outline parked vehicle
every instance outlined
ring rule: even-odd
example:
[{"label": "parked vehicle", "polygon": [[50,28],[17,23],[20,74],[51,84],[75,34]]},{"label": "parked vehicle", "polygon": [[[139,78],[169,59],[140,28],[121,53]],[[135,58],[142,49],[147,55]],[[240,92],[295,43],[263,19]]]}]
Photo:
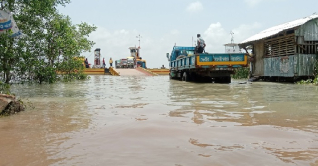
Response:
[{"label": "parked vehicle", "polygon": [[115,63],[115,67],[117,68],[121,68],[121,60],[116,60]]},{"label": "parked vehicle", "polygon": [[126,59],[121,59],[120,67],[121,66],[120,68],[128,68],[128,60]]},{"label": "parked vehicle", "polygon": [[134,68],[135,62],[135,58],[133,57],[127,57],[128,68]]},{"label": "parked vehicle", "polygon": [[167,52],[167,57],[169,61],[170,71],[170,75],[169,73],[171,79],[177,79],[187,81],[202,81],[206,82],[227,83],[231,83],[231,74],[234,74],[234,69],[236,68],[243,67],[247,66],[247,56],[243,53],[235,53],[231,52],[223,53],[195,53],[195,47],[188,47],[174,46],[170,56]]}]

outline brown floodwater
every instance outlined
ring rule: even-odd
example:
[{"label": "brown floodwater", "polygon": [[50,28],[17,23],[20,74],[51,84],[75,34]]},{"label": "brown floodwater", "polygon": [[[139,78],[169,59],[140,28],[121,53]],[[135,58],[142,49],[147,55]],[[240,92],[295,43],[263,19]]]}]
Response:
[{"label": "brown floodwater", "polygon": [[21,98],[28,106],[26,111],[7,117],[0,118],[0,166],[74,165],[79,166],[98,165],[130,165],[147,166],[152,165],[191,166],[198,165],[207,166],[214,165],[218,166],[237,165],[244,166],[253,165],[318,165],[318,86],[262,82],[240,84],[240,81],[233,80],[231,84],[193,83],[169,80],[168,76],[159,76],[153,77],[141,76],[137,77],[131,76],[91,76],[90,80],[65,83],[38,85],[13,85],[13,92]]}]

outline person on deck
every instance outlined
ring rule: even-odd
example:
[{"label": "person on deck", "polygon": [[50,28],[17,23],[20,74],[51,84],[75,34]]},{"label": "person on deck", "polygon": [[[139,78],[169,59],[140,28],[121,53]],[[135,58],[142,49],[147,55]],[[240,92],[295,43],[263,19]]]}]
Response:
[{"label": "person on deck", "polygon": [[106,66],[104,58],[103,59],[103,68],[107,67]]},{"label": "person on deck", "polygon": [[202,38],[200,34],[197,34],[197,40],[196,53],[203,53],[206,45],[205,42]]},{"label": "person on deck", "polygon": [[89,68],[89,66],[87,58],[86,58],[84,62],[86,68]]},{"label": "person on deck", "polygon": [[113,61],[111,57],[109,61],[110,67],[112,67],[112,65]]}]

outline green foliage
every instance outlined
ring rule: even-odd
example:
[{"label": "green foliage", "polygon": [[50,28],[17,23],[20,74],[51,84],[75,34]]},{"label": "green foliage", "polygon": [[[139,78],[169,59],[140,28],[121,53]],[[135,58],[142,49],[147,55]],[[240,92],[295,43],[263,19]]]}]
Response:
[{"label": "green foliage", "polygon": [[245,67],[243,67],[235,69],[234,73],[235,72],[232,76],[233,79],[241,79],[248,78],[249,74],[249,68]]},{"label": "green foliage", "polygon": [[83,64],[83,57],[74,57],[76,58],[65,59],[58,65],[57,70],[63,74],[62,76],[64,81],[70,81],[76,79],[81,80],[89,78],[83,72],[84,67]]},{"label": "green foliage", "polygon": [[316,75],[314,79],[310,79],[298,81],[297,84],[307,84],[318,85],[318,75]]},{"label": "green foliage", "polygon": [[87,75],[83,73],[79,73],[77,76],[77,79],[80,80],[90,79],[91,78]]},{"label": "green foliage", "polygon": [[53,83],[55,82],[57,77],[56,70],[56,69],[50,66],[46,66],[46,64],[42,62],[37,64],[34,69],[34,76],[33,80],[36,81],[41,84],[41,83],[45,82],[49,83]]},{"label": "green foliage", "polygon": [[297,84],[311,84],[313,80],[312,79],[308,79],[306,80],[302,80],[297,82]]},{"label": "green foliage", "polygon": [[10,89],[10,85],[2,82],[0,80],[0,93],[3,94],[11,94]]},{"label": "green foliage", "polygon": [[13,74],[21,79],[29,81],[53,83],[59,80],[56,73],[60,70],[68,73],[66,78],[83,78],[84,76],[79,72],[74,72],[80,70],[79,65],[73,59],[85,51],[89,51],[94,44],[94,42],[87,39],[88,35],[92,32],[96,30],[96,27],[83,23],[76,25],[72,24],[71,20],[68,16],[60,15],[56,9],[58,5],[65,5],[71,2],[68,0],[9,0],[0,4],[2,10],[11,10],[18,27],[25,34],[17,38],[10,38],[7,33],[0,35],[0,70],[4,75],[3,80],[5,83],[9,83]]}]

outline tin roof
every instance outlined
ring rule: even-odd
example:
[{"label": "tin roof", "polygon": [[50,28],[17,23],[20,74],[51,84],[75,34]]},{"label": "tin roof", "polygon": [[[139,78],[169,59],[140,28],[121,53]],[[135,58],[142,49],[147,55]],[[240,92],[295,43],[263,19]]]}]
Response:
[{"label": "tin roof", "polygon": [[304,24],[309,21],[313,19],[318,18],[318,14],[314,13],[316,14],[314,14],[310,16],[299,19],[289,22],[272,27],[262,31],[261,32],[257,34],[252,36],[245,40],[238,44],[245,44],[250,42],[260,40],[269,37],[273,35],[275,35],[285,30],[294,28]]}]

